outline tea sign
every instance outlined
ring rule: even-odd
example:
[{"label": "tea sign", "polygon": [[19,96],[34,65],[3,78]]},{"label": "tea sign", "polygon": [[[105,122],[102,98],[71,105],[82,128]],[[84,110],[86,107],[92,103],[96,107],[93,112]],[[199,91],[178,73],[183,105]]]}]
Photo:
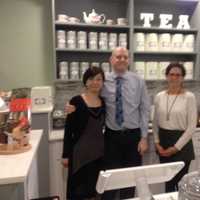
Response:
[{"label": "tea sign", "polygon": [[[174,25],[170,22],[173,20],[173,15],[171,14],[160,14],[159,16],[160,20],[160,24],[159,27],[162,28],[172,28],[173,26]],[[179,19],[178,23],[176,27],[178,29],[190,29],[189,19],[189,15],[179,15]],[[141,13],[140,16],[140,20],[142,20],[144,21],[143,26],[146,27],[151,27],[151,23],[154,19],[154,14],[152,13]]]}]

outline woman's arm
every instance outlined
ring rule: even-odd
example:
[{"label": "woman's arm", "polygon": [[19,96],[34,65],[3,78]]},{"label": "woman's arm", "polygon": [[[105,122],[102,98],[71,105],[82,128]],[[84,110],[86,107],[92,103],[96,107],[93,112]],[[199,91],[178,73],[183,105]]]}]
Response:
[{"label": "woman's arm", "polygon": [[185,131],[181,137],[179,139],[174,146],[179,150],[180,150],[185,146],[183,145],[187,144],[192,137],[192,135],[195,131],[197,122],[197,108],[196,99],[194,95],[195,94],[189,93],[188,99],[187,102],[187,127]]}]

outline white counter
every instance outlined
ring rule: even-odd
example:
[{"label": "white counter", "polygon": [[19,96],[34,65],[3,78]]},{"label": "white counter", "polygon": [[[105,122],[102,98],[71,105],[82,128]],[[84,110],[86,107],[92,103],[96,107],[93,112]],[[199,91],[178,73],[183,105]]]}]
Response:
[{"label": "white counter", "polygon": [[[42,135],[43,130],[32,130],[30,136],[30,143],[33,147],[28,151],[23,153],[12,155],[0,155],[0,191],[1,195],[6,196],[6,199],[13,199],[17,200],[28,199],[28,194],[21,194],[27,192],[28,185],[27,187],[26,183],[28,182],[32,182],[30,181],[29,180],[29,176],[31,169],[33,165],[33,160],[35,160],[36,154]],[[16,191],[21,191],[20,194],[13,193],[14,189],[12,188],[16,188]]]},{"label": "white counter", "polygon": [[[155,200],[178,200],[178,192],[174,192],[172,193],[168,193],[164,194],[154,195]],[[133,198],[131,199],[126,199],[129,200],[139,200],[139,198]]]}]

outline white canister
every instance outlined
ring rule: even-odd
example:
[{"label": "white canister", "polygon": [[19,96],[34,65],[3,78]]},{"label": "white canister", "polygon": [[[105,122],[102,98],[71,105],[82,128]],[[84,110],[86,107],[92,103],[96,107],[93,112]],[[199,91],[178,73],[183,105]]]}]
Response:
[{"label": "white canister", "polygon": [[79,62],[71,62],[70,65],[70,79],[73,80],[79,80],[80,79],[79,76]]},{"label": "white canister", "polygon": [[100,67],[100,63],[98,62],[92,62],[91,65],[91,67],[95,66],[96,67]]},{"label": "white canister", "polygon": [[158,75],[159,79],[164,80],[166,78],[165,74],[167,66],[171,63],[166,61],[164,62],[159,62],[159,73],[158,71],[159,74]]},{"label": "white canister", "polygon": [[139,62],[135,62],[134,66],[135,64],[135,71],[137,75],[144,79],[145,79],[145,62],[137,61]]},{"label": "white canister", "polygon": [[127,33],[120,33],[118,38],[119,42],[119,46],[125,48],[127,48],[128,44],[127,46],[128,43],[127,40],[128,42],[127,37]]},{"label": "white canister", "polygon": [[158,51],[158,34],[156,33],[149,33],[147,34],[146,34],[145,49],[145,51]]},{"label": "white canister", "polygon": [[64,80],[68,80],[68,62],[64,61],[63,61],[59,63],[59,79]]},{"label": "white canister", "polygon": [[182,51],[187,52],[193,52],[194,50],[194,46],[195,36],[192,34],[187,34],[189,35],[185,35],[184,38]]},{"label": "white canister", "polygon": [[158,78],[158,62],[146,62],[146,80],[157,80]]},{"label": "white canister", "polygon": [[87,33],[84,31],[78,31],[77,34],[77,48],[80,49],[87,49]]},{"label": "white canister", "polygon": [[99,49],[102,50],[107,50],[108,48],[108,33],[104,32],[100,32],[102,33],[99,33]]},{"label": "white canister", "polygon": [[89,63],[87,62],[81,62],[80,65],[80,74],[82,79],[83,75],[85,72],[89,67]]},{"label": "white canister", "polygon": [[108,46],[109,49],[112,50],[116,47],[117,47],[117,34],[115,33],[109,33]]},{"label": "white canister", "polygon": [[98,37],[97,32],[89,32],[88,37],[88,39],[89,49],[93,49],[94,50],[98,49]]},{"label": "white canister", "polygon": [[171,34],[169,33],[163,33],[159,35],[159,51],[170,52],[171,50]]},{"label": "white canister", "polygon": [[184,38],[183,34],[178,33],[173,35],[172,34],[171,46],[171,50],[175,52],[179,52],[182,51],[183,42],[183,38]]},{"label": "white canister", "polygon": [[58,30],[56,33],[57,39],[57,48],[66,48],[66,32],[62,30]]},{"label": "white canister", "polygon": [[110,66],[111,65],[107,62],[103,62],[102,64],[101,62],[101,67],[105,74],[106,75],[111,71]]},{"label": "white canister", "polygon": [[186,74],[185,79],[188,80],[192,80],[194,75],[193,70],[194,72],[194,63],[192,62],[184,62],[184,66],[186,70]]},{"label": "white canister", "polygon": [[76,47],[76,31],[68,31],[67,34],[67,48],[71,49],[75,49]]},{"label": "white canister", "polygon": [[145,49],[145,34],[143,33],[137,32],[139,33],[135,33],[134,36],[134,40],[135,50],[138,51],[144,51]]}]

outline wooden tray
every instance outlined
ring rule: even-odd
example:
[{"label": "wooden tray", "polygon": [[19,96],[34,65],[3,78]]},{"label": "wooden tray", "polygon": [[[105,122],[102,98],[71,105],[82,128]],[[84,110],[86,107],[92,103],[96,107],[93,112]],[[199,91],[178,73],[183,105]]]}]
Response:
[{"label": "wooden tray", "polygon": [[0,147],[0,155],[5,155],[16,154],[23,153],[31,149],[31,145],[29,144],[25,146],[21,147],[20,147],[15,144],[1,144]]}]

